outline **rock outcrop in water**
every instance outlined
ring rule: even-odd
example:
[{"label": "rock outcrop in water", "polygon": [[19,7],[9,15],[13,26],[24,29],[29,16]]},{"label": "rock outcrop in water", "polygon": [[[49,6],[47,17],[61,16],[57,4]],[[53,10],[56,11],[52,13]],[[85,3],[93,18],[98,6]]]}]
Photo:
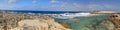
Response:
[{"label": "rock outcrop in water", "polygon": [[111,11],[106,11],[108,12],[104,11],[99,11],[95,12],[91,12],[91,14],[110,14],[110,16],[109,20],[105,22],[105,25],[109,27],[108,30],[120,30],[120,13]]},{"label": "rock outcrop in water", "polygon": [[110,16],[110,20],[114,23],[115,27],[115,30],[120,30],[120,14],[113,14]]},{"label": "rock outcrop in water", "polygon": [[72,30],[67,28],[66,28],[54,21],[55,20],[47,16],[42,15],[38,15],[24,14],[20,14],[12,13],[4,12],[0,12],[0,30]]},{"label": "rock outcrop in water", "polygon": [[108,28],[108,30],[120,30],[120,14],[111,14],[109,20],[107,22],[106,20],[104,26],[105,24]]}]

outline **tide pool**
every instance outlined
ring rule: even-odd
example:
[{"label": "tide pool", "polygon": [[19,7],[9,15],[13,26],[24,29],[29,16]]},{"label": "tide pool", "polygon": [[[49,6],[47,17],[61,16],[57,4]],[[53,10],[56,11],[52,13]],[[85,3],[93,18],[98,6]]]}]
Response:
[{"label": "tide pool", "polygon": [[54,18],[55,20],[56,21],[60,23],[65,23],[69,26],[71,27],[68,27],[74,30],[108,30],[106,26],[102,25],[101,23],[107,20],[108,20],[109,16],[110,15],[103,14],[105,15],[98,15],[85,17],[78,17],[65,19]]}]

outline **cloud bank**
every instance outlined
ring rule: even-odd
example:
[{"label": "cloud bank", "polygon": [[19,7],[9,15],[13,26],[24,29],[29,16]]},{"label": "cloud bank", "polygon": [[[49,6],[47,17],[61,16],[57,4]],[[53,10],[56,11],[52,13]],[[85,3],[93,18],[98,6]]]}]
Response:
[{"label": "cloud bank", "polygon": [[102,5],[96,4],[92,4],[84,5],[77,3],[70,3],[64,2],[62,3],[58,6],[55,6],[50,9],[61,10],[59,11],[63,10],[70,11],[68,10],[73,11],[85,11],[88,10],[86,11],[93,10],[112,10],[117,9],[115,7],[117,6],[104,4]]}]

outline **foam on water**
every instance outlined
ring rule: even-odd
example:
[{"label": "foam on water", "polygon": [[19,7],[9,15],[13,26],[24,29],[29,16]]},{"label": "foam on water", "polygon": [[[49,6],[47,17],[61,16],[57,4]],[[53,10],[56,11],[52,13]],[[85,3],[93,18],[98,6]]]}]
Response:
[{"label": "foam on water", "polygon": [[63,14],[45,14],[43,15],[48,15],[54,18],[64,19],[77,17],[86,17],[95,15],[99,15],[101,14],[96,14],[84,13],[65,13]]}]

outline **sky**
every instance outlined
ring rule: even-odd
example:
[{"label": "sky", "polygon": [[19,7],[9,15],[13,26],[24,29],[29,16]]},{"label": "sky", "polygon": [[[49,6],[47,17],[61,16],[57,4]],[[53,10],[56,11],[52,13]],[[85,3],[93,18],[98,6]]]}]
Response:
[{"label": "sky", "polygon": [[89,11],[102,10],[116,11],[120,11],[120,0],[0,0],[0,9],[3,10],[29,10],[42,11]]}]

